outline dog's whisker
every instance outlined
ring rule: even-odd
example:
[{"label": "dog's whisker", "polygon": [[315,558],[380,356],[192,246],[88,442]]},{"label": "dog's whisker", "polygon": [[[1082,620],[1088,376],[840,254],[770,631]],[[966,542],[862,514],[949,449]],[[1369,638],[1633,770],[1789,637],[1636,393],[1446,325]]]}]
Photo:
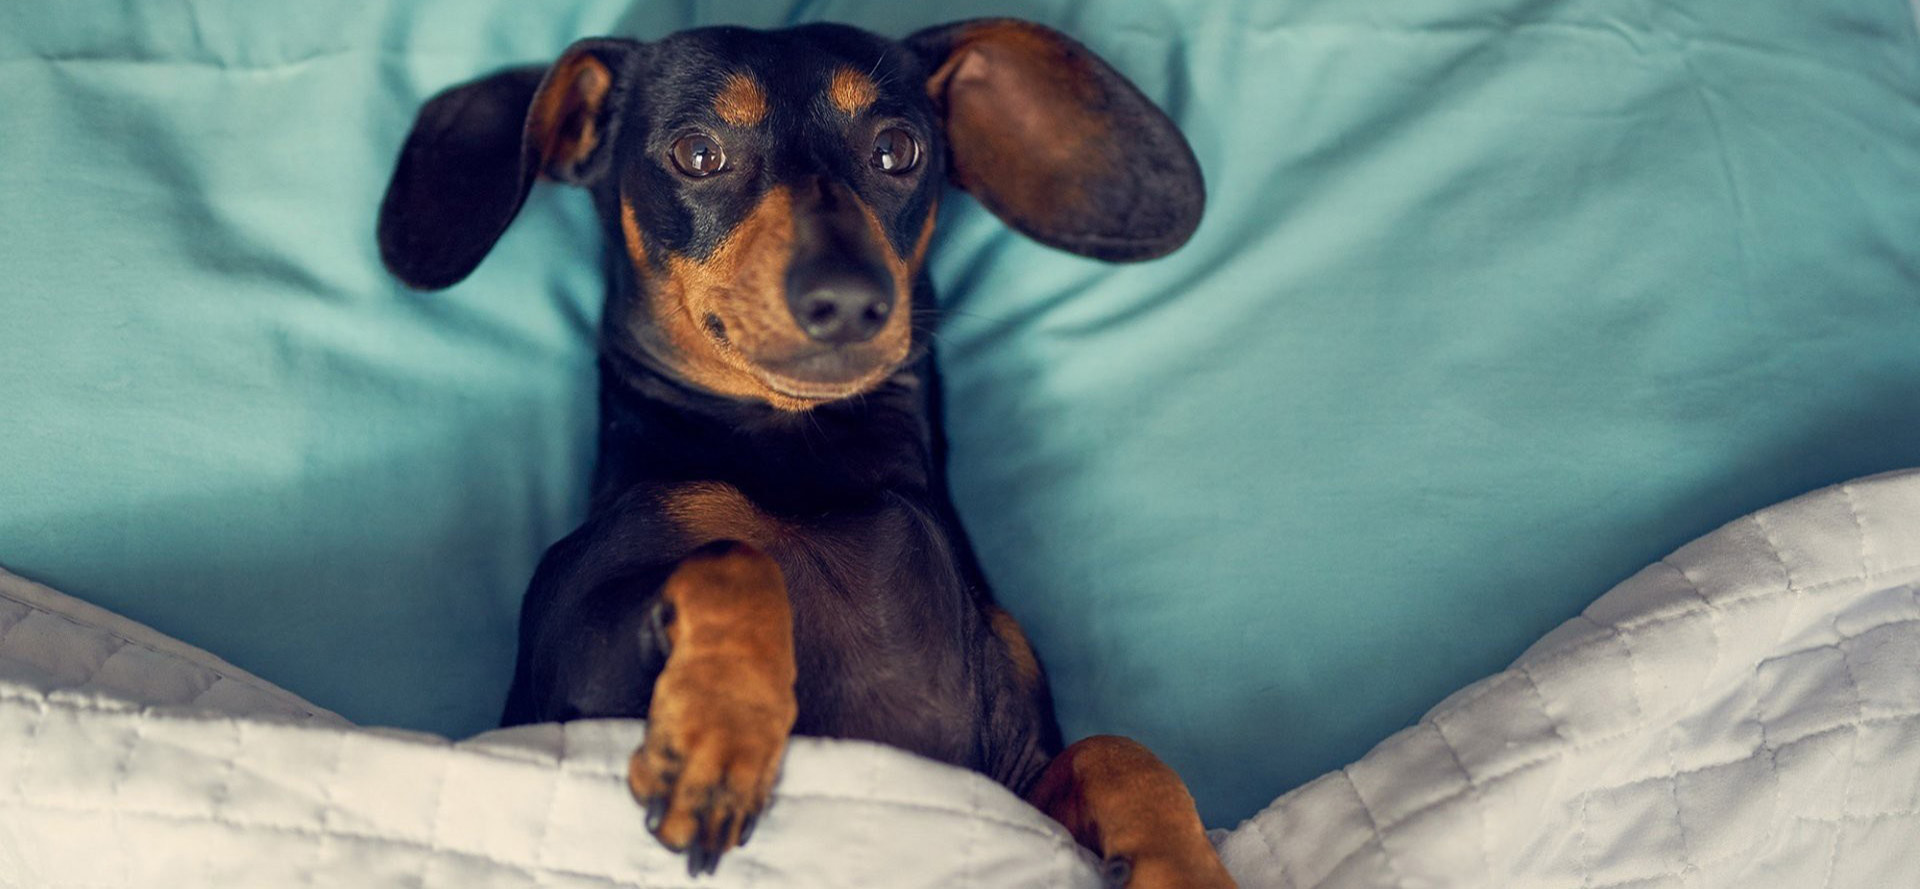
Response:
[{"label": "dog's whisker", "polygon": [[954,308],[945,310],[945,314],[949,316],[960,316],[980,319],[997,323],[1013,323],[1017,319],[1013,316],[997,315],[961,309]]}]

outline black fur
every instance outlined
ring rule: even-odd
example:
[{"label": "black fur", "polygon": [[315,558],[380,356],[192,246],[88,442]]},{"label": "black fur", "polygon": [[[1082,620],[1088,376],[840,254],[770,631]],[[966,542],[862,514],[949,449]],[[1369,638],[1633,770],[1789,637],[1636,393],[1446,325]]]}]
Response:
[{"label": "black fur", "polygon": [[[524,602],[518,663],[503,723],[644,715],[667,654],[657,588],[682,558],[713,541],[690,537],[662,512],[662,497],[684,482],[724,481],[797,532],[794,542],[770,550],[788,580],[799,668],[797,733],[875,740],[984,772],[1023,791],[1061,746],[1044,679],[1029,683],[989,623],[993,602],[948,497],[935,381],[927,344],[935,301],[924,271],[912,282],[916,316],[910,357],[873,391],[797,413],[705,391],[665,368],[646,320],[650,292],[617,245],[608,259],[611,286],[602,329],[600,449],[589,519],[543,558]],[[592,191],[611,244],[621,245],[621,196],[631,203],[651,264],[668,255],[705,258],[771,186],[819,177],[844,185],[874,209],[895,252],[909,254],[944,183],[948,157],[941,116],[925,85],[952,43],[953,25],[897,42],[843,26],[814,25],[777,32],[717,28],[686,32],[649,44],[605,39],[575,45],[605,61],[616,76],[601,131],[611,133],[598,156],[574,170],[544,172]],[[470,273],[510,221],[542,166],[534,148],[522,144],[524,110],[541,82],[535,71],[516,69],[449,91],[428,102],[409,138],[382,210],[379,243],[393,273],[416,287],[445,287]],[[1100,218],[1019,219],[1022,230],[1051,245],[1105,259],[1137,259],[1170,251],[1191,234],[1202,206],[1199,170],[1178,130],[1125,80],[1101,63],[1096,68],[1105,111],[1128,140],[1122,173],[1083,183]],[[664,162],[673,140],[690,127],[721,128],[710,105],[724,71],[752,71],[769,92],[770,118],[752,131],[729,130],[730,149],[753,164],[735,174],[691,180]],[[860,148],[872,133],[816,101],[829,71],[843,65],[870,72],[879,94],[870,116],[912,128],[925,145],[923,167],[911,176],[891,177],[869,168]]]}]

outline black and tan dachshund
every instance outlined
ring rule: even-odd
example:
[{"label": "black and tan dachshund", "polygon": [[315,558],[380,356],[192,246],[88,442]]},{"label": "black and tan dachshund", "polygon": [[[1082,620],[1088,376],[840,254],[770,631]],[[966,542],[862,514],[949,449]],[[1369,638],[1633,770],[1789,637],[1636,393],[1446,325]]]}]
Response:
[{"label": "black and tan dachshund", "polygon": [[440,93],[420,110],[381,209],[378,241],[391,272],[415,288],[446,288],[476,268],[541,177],[589,189],[604,223],[612,282],[602,324],[599,458],[587,523],[546,552],[524,601],[518,661],[504,723],[645,716],[650,724],[628,774],[651,831],[700,873],[747,839],[769,798],[790,733],[873,740],[985,773],[1044,809],[1108,862],[1109,876],[1132,887],[1230,887],[1181,779],[1136,742],[1096,736],[1063,749],[1041,665],[1015,621],[993,601],[949,499],[929,338],[936,313],[925,261],[943,188],[952,181],[1017,230],[1049,246],[1114,262],[1157,258],[1186,242],[1203,207],[1202,175],[1182,134],[1134,86],[1079,43],[1035,23],[995,18],[935,27],[895,42],[852,27],[819,24],[778,31],[707,27],[651,41],[584,39],[549,67],[510,70]]}]

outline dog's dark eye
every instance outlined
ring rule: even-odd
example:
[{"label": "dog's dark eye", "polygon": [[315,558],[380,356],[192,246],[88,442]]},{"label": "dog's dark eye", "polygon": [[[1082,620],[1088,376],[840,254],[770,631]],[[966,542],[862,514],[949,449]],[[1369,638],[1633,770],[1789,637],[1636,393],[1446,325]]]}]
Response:
[{"label": "dog's dark eye", "polygon": [[680,172],[690,177],[701,178],[721,171],[726,165],[726,156],[719,142],[706,134],[692,133],[681,137],[674,142],[670,152],[673,163]]},{"label": "dog's dark eye", "polygon": [[899,175],[909,172],[916,166],[919,159],[919,146],[912,136],[902,128],[894,127],[882,131],[876,137],[871,157],[871,164],[877,169],[890,174]]}]

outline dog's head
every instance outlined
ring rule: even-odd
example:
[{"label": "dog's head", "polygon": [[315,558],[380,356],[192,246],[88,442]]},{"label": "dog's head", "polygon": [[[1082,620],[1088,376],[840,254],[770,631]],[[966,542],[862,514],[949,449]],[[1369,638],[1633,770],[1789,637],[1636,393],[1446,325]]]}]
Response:
[{"label": "dog's head", "polygon": [[913,305],[942,189],[951,180],[1016,229],[1047,245],[1108,261],[1140,260],[1164,255],[1187,241],[1202,215],[1202,182],[1193,154],[1172,122],[1107,64],[1071,38],[1030,22],[991,18],[931,28],[898,42],[837,24],[776,31],[710,28],[678,33],[653,43],[597,38],[578,42],[550,67],[510,70],[442,92],[421,109],[382,205],[378,240],[393,274],[416,288],[444,288],[466,277],[497,241],[539,177],[589,187],[636,273],[634,299],[609,304],[609,329],[625,348],[699,389],[795,411],[869,390],[905,363],[931,306]]}]

